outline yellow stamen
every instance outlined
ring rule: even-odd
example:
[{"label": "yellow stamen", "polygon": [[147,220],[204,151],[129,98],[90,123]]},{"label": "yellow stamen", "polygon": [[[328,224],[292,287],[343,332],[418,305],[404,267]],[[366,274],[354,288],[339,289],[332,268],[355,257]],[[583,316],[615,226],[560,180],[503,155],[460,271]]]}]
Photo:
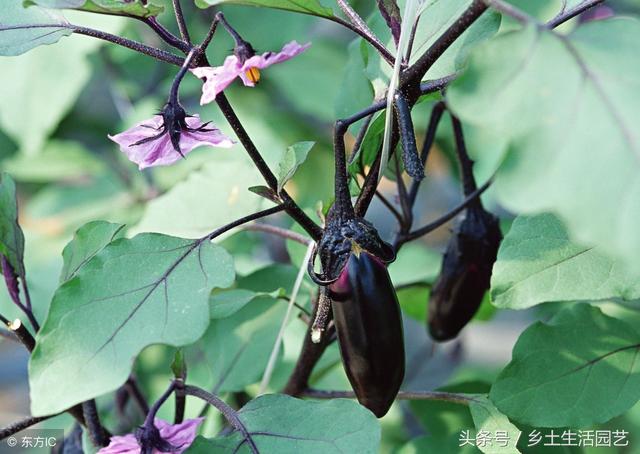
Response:
[{"label": "yellow stamen", "polygon": [[254,84],[259,82],[260,78],[260,73],[259,69],[255,67],[250,67],[245,73],[248,79]]},{"label": "yellow stamen", "polygon": [[354,241],[352,239],[351,244],[351,248],[352,252],[357,256],[358,258],[363,250],[361,246]]}]

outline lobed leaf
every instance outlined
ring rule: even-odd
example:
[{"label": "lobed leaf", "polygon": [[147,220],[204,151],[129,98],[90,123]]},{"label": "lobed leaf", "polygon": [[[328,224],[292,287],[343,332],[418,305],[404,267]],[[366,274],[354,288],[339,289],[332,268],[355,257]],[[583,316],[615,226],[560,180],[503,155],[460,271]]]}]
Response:
[{"label": "lobed leaf", "polygon": [[640,270],[640,236],[636,234],[640,219],[640,139],[636,125],[640,123],[640,68],[637,57],[637,43],[640,38],[640,21],[628,17],[588,22],[567,36],[542,28],[530,27],[498,36],[474,51],[466,72],[448,88],[447,97],[449,107],[463,120],[509,141],[505,154],[500,150],[483,150],[475,156],[478,160],[495,159],[497,151],[502,162],[494,185],[498,199],[509,209],[526,215],[553,211],[566,223],[572,239],[580,243],[596,245],[606,253],[623,259],[635,270]]},{"label": "lobed leaf", "polygon": [[30,359],[29,370],[32,414],[39,415],[56,413],[85,400],[116,389],[128,378],[134,357],[146,346],[156,343],[180,346],[192,343],[204,333],[209,323],[209,294],[214,287],[227,287],[234,281],[233,261],[226,251],[206,240],[190,240],[156,234],[141,234],[131,239],[118,239],[104,248],[76,273],[75,277],[61,285],[54,296],[47,318],[36,339],[37,345]]},{"label": "lobed leaf", "polygon": [[547,324],[538,322],[529,327],[519,338],[513,350],[512,360],[500,374],[491,389],[489,397],[499,410],[513,420],[536,427],[584,427],[605,422],[631,408],[640,398],[640,362],[637,358],[640,347],[640,334],[625,322],[605,315],[598,308],[579,304],[563,310]]},{"label": "lobed leaf", "polygon": [[296,143],[288,147],[283,154],[278,164],[277,179],[278,182],[277,191],[278,195],[285,185],[294,175],[299,166],[303,164],[307,157],[309,152],[315,144],[315,142],[306,141]]},{"label": "lobed leaf", "polygon": [[91,12],[106,14],[140,17],[144,18],[158,15],[164,10],[163,6],[144,0],[24,0],[24,6],[37,5],[48,8],[63,9],[74,9]]},{"label": "lobed leaf", "polygon": [[540,303],[558,301],[580,301],[609,300],[632,301],[640,299],[640,283],[637,277],[631,274],[620,260],[615,260],[602,253],[600,247],[589,247],[577,245],[571,241],[564,225],[554,216],[549,213],[530,217],[518,216],[502,242],[492,274],[491,295],[493,304],[501,308],[524,309]]},{"label": "lobed leaf", "polygon": [[202,8],[213,6],[229,4],[241,5],[279,9],[322,17],[331,18],[335,17],[332,9],[325,7],[317,0],[196,0],[196,5]]},{"label": "lobed leaf", "polygon": [[[325,454],[329,452],[338,452],[366,454],[373,454],[378,452],[380,440],[380,426],[375,417],[366,409],[353,401],[340,399],[318,402],[300,400],[289,396],[273,394],[261,396],[251,401],[237,413],[251,435],[260,452],[284,454]],[[235,452],[239,454],[252,452],[239,433],[207,440],[199,436],[185,454],[209,454]]]}]

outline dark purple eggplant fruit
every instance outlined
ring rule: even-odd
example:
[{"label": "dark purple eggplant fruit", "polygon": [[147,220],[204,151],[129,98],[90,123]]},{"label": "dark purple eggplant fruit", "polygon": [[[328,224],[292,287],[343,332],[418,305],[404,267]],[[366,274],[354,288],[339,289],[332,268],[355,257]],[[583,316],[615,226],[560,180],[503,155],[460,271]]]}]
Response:
[{"label": "dark purple eggplant fruit", "polygon": [[436,341],[445,341],[455,338],[473,317],[479,308],[485,293],[489,289],[492,269],[502,237],[497,218],[483,209],[481,203],[475,203],[468,208],[464,219],[455,231],[449,243],[443,259],[441,272],[434,286],[430,297],[428,311],[428,328],[431,335]]},{"label": "dark purple eggplant fruit", "polygon": [[391,406],[403,381],[405,364],[402,321],[400,309],[394,288],[385,265],[381,260],[363,250],[358,254],[352,252],[338,280],[329,286],[332,303],[332,310],[343,363],[348,378],[359,402],[370,410],[378,417],[384,416]]}]

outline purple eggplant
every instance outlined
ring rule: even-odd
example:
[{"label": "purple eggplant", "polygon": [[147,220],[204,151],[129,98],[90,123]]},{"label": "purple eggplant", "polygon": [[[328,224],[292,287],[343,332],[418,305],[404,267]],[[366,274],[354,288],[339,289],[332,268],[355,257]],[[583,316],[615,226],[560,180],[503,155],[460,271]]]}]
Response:
[{"label": "purple eggplant", "polygon": [[443,260],[441,273],[434,285],[429,301],[428,314],[428,327],[431,335],[435,340],[443,341],[455,338],[464,327],[473,317],[479,308],[485,293],[489,289],[492,269],[502,237],[497,218],[485,210],[477,203],[468,208],[465,218],[456,230],[448,245]]},{"label": "purple eggplant", "polygon": [[365,251],[351,254],[337,281],[330,285],[333,315],[343,363],[346,373],[359,402],[370,410],[379,418],[387,413],[397,394],[404,377],[405,361],[401,312],[394,288],[385,265],[381,260]]}]

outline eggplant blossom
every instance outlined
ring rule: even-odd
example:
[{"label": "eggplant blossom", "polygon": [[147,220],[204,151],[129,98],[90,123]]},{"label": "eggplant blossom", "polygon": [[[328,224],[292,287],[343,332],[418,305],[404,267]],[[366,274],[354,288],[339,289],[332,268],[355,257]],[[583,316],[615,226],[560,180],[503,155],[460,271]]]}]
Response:
[{"label": "eggplant blossom", "polygon": [[108,446],[101,449],[97,454],[141,454],[182,453],[191,445],[196,437],[197,428],[204,418],[198,418],[186,420],[182,423],[173,425],[165,421],[156,418],[151,429],[146,429],[144,426],[137,429],[135,433],[119,436],[113,436]]},{"label": "eggplant blossom", "polygon": [[151,166],[171,165],[196,148],[202,146],[213,146],[227,148],[233,146],[233,141],[227,137],[217,128],[209,122],[202,122],[197,115],[188,115],[180,103],[178,93],[180,85],[197,51],[193,50],[188,55],[174,80],[168,100],[161,112],[153,117],[138,124],[128,130],[113,136],[109,135],[110,139],[117,143],[130,160],[138,165],[140,170]]},{"label": "eggplant blossom", "polygon": [[285,45],[280,52],[266,52],[260,55],[256,53],[252,46],[245,41],[237,41],[233,55],[227,56],[222,66],[214,67],[199,67],[190,70],[193,74],[204,81],[201,103],[203,105],[211,102],[239,76],[245,86],[253,87],[259,82],[261,75],[259,71],[274,64],[283,62],[292,58],[307,49],[312,43],[302,45],[293,40]]},{"label": "eggplant blossom", "polygon": [[126,131],[109,137],[120,146],[121,151],[126,154],[129,160],[138,164],[140,170],[148,167],[171,165],[196,148],[202,146],[211,146],[229,148],[234,142],[209,122],[203,123],[198,115],[188,116],[180,105],[172,106],[168,103],[161,113],[138,124]]}]

